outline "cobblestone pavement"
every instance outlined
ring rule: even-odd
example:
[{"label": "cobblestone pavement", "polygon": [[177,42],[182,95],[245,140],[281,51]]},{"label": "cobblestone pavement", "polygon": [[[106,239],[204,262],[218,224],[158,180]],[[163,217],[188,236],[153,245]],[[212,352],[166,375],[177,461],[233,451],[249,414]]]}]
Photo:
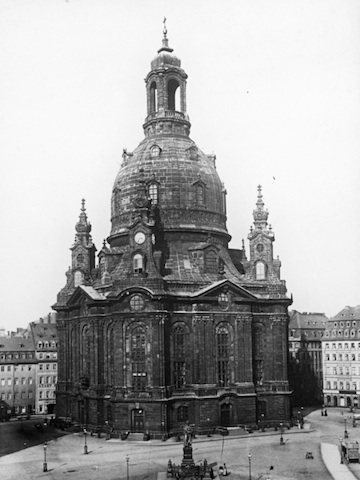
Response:
[{"label": "cobblestone pavement", "polygon": [[[350,474],[348,467],[340,464],[339,445],[339,437],[344,436],[344,422],[346,417],[350,439],[360,441],[360,427],[353,428],[349,412],[339,409],[328,409],[328,417],[322,417],[319,410],[312,412],[306,419],[304,430],[293,429],[283,431],[284,446],[280,444],[280,432],[260,432],[237,437],[233,436],[225,437],[216,436],[195,438],[193,442],[193,456],[196,463],[205,459],[209,462],[225,463],[230,474],[229,480],[244,480],[249,478],[250,468],[252,480],[307,480],[311,479],[332,480],[345,480],[360,479],[360,464],[349,465],[354,475]],[[27,480],[40,479],[92,479],[112,480],[127,479],[127,465],[130,480],[156,480],[157,472],[165,471],[169,458],[175,463],[180,463],[182,458],[182,444],[171,441],[132,442],[116,440],[108,441],[94,437],[87,437],[88,455],[84,454],[84,437],[80,434],[72,434],[50,442],[47,447],[46,456],[48,472],[43,472],[44,455],[43,446],[39,445],[0,458],[0,475],[2,480],[9,480],[23,478]],[[310,451],[313,458],[305,458]],[[128,466],[126,460],[127,454],[129,458]]]}]

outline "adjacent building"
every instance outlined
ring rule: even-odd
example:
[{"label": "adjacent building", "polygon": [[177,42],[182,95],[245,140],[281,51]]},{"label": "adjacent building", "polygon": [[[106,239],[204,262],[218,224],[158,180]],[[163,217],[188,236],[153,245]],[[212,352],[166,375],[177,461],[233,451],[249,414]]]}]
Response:
[{"label": "adjacent building", "polygon": [[30,413],[35,413],[36,391],[36,360],[34,348],[34,344],[31,338],[13,337],[2,336],[0,339],[0,395],[2,410],[14,415],[25,412]]},{"label": "adjacent building", "polygon": [[36,394],[35,411],[39,414],[53,414],[54,412],[56,399],[55,392],[56,387],[58,370],[57,357],[58,340],[57,339],[57,330],[55,320],[51,323],[51,316],[49,321],[42,319],[38,322],[33,322],[29,325],[35,350],[36,366]]},{"label": "adjacent building", "polygon": [[56,314],[53,312],[35,322],[30,323],[27,329],[19,329],[15,332],[8,332],[6,335],[3,329],[0,338],[0,415],[2,419],[9,415],[17,415],[21,413],[38,414],[54,414],[55,402],[55,389],[57,381],[57,339]]},{"label": "adjacent building", "polygon": [[289,313],[289,383],[293,393],[291,398],[292,406],[310,405],[323,404],[323,372],[322,349],[322,339],[324,335],[326,323],[328,320],[324,313],[299,312],[294,310]]},{"label": "adjacent building", "polygon": [[191,127],[186,100],[187,75],[169,45],[165,28],[161,47],[151,63],[151,69],[145,79],[147,115],[144,124],[144,138],[134,152],[124,150],[122,164],[114,183],[111,202],[111,230],[98,255],[98,263],[84,201],[76,228],[75,242],[71,248],[71,267],[66,274],[66,285],[59,293],[54,309],[58,312],[59,364],[56,411],[59,417],[69,417],[93,430],[100,429],[108,422],[115,431],[150,432],[156,435],[176,433],[187,422],[205,430],[220,425],[256,424],[260,421],[277,424],[290,418],[290,393],[287,368],[288,348],[288,306],[292,303],[280,274],[281,263],[273,251],[275,236],[268,220],[260,185],[253,214],[253,225],[248,236],[250,253],[247,259],[244,245],[237,249],[229,248],[230,235],[226,227],[226,190],[217,173],[215,155],[205,155],[189,136]]},{"label": "adjacent building", "polygon": [[328,321],[326,325],[325,334],[322,341],[323,355],[324,391],[324,401],[326,406],[354,407],[358,407],[359,403],[360,387],[360,306],[353,307],[347,306]]}]

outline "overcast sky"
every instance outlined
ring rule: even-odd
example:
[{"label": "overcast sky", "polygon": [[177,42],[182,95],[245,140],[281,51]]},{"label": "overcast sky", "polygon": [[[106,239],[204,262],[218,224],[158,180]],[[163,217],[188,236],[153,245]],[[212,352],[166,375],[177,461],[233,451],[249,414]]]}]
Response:
[{"label": "overcast sky", "polygon": [[110,230],[110,202],[112,186],[121,162],[122,148],[133,150],[143,138],[142,125],[146,115],[145,77],[150,69],[150,62],[161,46],[163,19],[166,15],[169,42],[188,75],[187,110],[192,124],[191,137],[204,152],[216,154],[218,172],[228,191],[228,231],[232,235],[231,248],[240,248],[243,238],[248,251],[247,236],[252,223],[258,184],[262,184],[264,199],[276,238],[274,250],[282,262],[282,276],[294,298],[293,308],[302,311],[323,312],[332,317],[345,306],[359,304],[360,238],[359,165],[360,144],[360,2],[356,0],[239,0],[173,1],[123,0],[0,0],[0,210],[2,269],[0,280],[1,306],[0,324],[9,330],[24,326],[49,312],[59,290],[64,286],[82,198],[85,198],[94,241],[99,251]]}]

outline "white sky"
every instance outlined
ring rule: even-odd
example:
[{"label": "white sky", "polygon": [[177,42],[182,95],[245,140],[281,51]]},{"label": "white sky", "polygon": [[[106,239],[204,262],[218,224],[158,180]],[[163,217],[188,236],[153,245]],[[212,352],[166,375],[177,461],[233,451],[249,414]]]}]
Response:
[{"label": "white sky", "polygon": [[82,199],[86,199],[87,214],[93,228],[93,238],[98,250],[110,232],[110,199],[112,187],[121,161],[122,147],[133,150],[143,138],[142,125],[146,115],[145,75],[150,71],[150,62],[161,45],[163,20],[166,15],[169,41],[188,75],[187,108],[192,125],[191,137],[204,152],[217,154],[217,169],[228,191],[228,229],[233,238],[230,247],[241,248],[242,237],[247,241],[259,183],[263,186],[264,199],[276,237],[275,252],[282,262],[282,276],[294,298],[293,308],[302,311],[324,312],[331,317],[347,305],[359,305],[360,237],[359,167],[360,145],[360,4],[357,0],[207,0],[157,1],[139,0],[0,0],[0,248],[2,257],[0,325],[9,330],[24,326],[49,312],[58,292],[64,285]]}]

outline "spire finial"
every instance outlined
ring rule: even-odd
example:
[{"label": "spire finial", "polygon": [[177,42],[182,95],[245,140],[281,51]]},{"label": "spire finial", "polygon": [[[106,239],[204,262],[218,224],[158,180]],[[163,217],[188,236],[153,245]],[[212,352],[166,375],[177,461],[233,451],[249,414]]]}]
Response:
[{"label": "spire finial", "polygon": [[162,48],[157,52],[159,53],[163,50],[165,50],[171,52],[174,50],[170,48],[168,42],[167,34],[166,19],[167,21],[166,17],[164,17],[163,21],[164,27],[163,26],[163,31]]},{"label": "spire finial", "polygon": [[82,205],[81,208],[82,211],[85,212],[85,199],[83,198],[81,202]]}]

